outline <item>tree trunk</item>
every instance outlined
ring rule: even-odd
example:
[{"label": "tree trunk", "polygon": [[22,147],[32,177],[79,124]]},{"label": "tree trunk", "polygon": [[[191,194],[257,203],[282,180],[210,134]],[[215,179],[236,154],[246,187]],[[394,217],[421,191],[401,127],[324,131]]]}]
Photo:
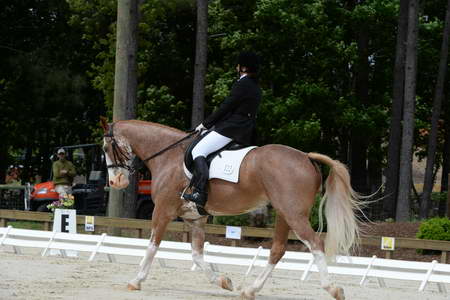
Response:
[{"label": "tree trunk", "polygon": [[367,140],[358,129],[352,130],[351,141],[351,182],[354,189],[358,192],[362,194],[367,195],[369,191],[367,180],[368,179],[367,158]]},{"label": "tree trunk", "polygon": [[2,143],[0,146],[0,157],[3,159],[0,159],[0,184],[4,184],[5,182],[5,177],[6,175],[5,170],[7,170],[8,166],[8,164],[9,156],[7,147],[8,148],[6,144]]},{"label": "tree trunk", "polygon": [[[120,0],[118,4],[117,29],[116,56],[115,74],[114,95],[113,121],[132,119],[136,118],[137,77],[137,67],[136,63],[137,41],[138,5],[138,0]],[[109,197],[108,212],[108,216],[113,217],[135,217],[135,213],[137,182],[136,176],[130,176],[130,185],[123,191],[111,189]]]},{"label": "tree trunk", "polygon": [[[368,136],[366,130],[359,128],[353,128],[351,134],[351,179],[352,185],[357,192],[364,194],[368,194],[370,190],[368,186],[368,170],[367,166],[368,144]],[[357,29],[356,34],[358,49],[358,58],[356,66],[355,83],[355,94],[363,109],[369,105],[369,71],[368,52],[369,38],[367,28],[364,24]],[[363,2],[362,0],[359,5],[364,5]]]},{"label": "tree trunk", "polygon": [[435,88],[435,92],[433,104],[431,123],[431,131],[429,135],[428,146],[426,169],[425,173],[423,193],[422,192],[420,211],[420,218],[424,219],[428,217],[429,210],[431,202],[431,195],[434,183],[433,170],[435,166],[435,161],[437,145],[438,127],[438,123],[441,113],[442,99],[444,95],[444,85],[446,76],[448,55],[449,46],[448,41],[450,17],[450,0],[448,0],[442,43],[438,75]]},{"label": "tree trunk", "polygon": [[415,109],[416,87],[417,61],[417,47],[418,25],[418,0],[410,0],[409,4],[408,21],[408,27],[406,51],[405,74],[405,86],[404,91],[405,95],[403,109],[403,117],[402,140],[400,156],[400,171],[398,195],[396,217],[397,221],[409,221],[410,217],[410,200],[412,168],[412,155],[414,128],[414,115]]},{"label": "tree trunk", "polygon": [[[445,138],[443,156],[442,176],[441,179],[441,192],[448,191],[448,181],[450,169],[450,123],[448,117],[450,113],[449,105],[447,105],[445,114],[446,118],[444,121],[445,127],[444,131],[445,133]],[[441,201],[439,205],[439,217],[443,217],[447,215],[447,210],[448,210],[446,201]]]},{"label": "tree trunk", "polygon": [[204,118],[204,106],[205,84],[205,78],[207,66],[207,42],[208,20],[208,0],[197,0],[197,25],[196,42],[195,65],[194,73],[193,96],[192,116],[191,121],[191,127],[193,128],[202,122]]},{"label": "tree trunk", "polygon": [[[382,197],[380,188],[382,185],[382,169],[383,153],[381,149],[382,141],[381,135],[373,138],[373,143],[367,156],[371,158],[368,162],[368,172],[369,176],[368,179],[369,193],[374,194],[371,200],[379,199]],[[378,201],[369,206],[370,208],[369,218],[372,220],[380,220],[380,217],[384,217],[382,213],[383,213],[383,203],[380,201]]]},{"label": "tree trunk", "polygon": [[383,209],[386,217],[395,217],[396,202],[398,194],[399,167],[400,163],[400,153],[402,112],[404,92],[405,62],[406,44],[406,36],[408,24],[408,0],[401,0],[400,7],[396,47],[396,55],[394,71],[393,90],[393,97],[391,111],[391,118],[389,136],[388,157],[388,161],[386,173],[386,187],[384,192]]}]

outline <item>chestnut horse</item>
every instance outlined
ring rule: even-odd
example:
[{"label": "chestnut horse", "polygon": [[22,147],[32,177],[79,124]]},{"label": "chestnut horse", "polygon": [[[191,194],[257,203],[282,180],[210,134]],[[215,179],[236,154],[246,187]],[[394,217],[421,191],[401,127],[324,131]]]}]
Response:
[{"label": "chestnut horse", "polygon": [[[349,174],[345,165],[324,155],[316,153],[305,153],[284,145],[271,144],[256,148],[250,151],[242,162],[238,184],[216,179],[209,180],[209,196],[205,209],[211,215],[234,215],[246,213],[270,203],[277,212],[274,237],[267,266],[252,284],[241,291],[242,299],[255,299],[255,294],[261,289],[285,251],[290,228],[310,250],[320,273],[321,285],[334,299],[345,299],[343,289],[330,281],[327,269],[326,255],[332,257],[337,254],[348,254],[359,236],[358,220],[355,214],[361,203],[359,197],[351,188]],[[233,290],[231,279],[217,275],[203,259],[203,248],[205,237],[204,226],[208,217],[192,214],[192,204],[180,198],[180,192],[189,184],[183,170],[184,153],[190,140],[183,141],[165,152],[149,160],[147,158],[186,136],[185,132],[159,124],[135,120],[121,121],[109,124],[102,120],[102,124],[105,134],[103,147],[108,165],[109,183],[112,188],[123,189],[129,184],[128,177],[136,156],[145,162],[152,175],[152,195],[155,206],[152,217],[152,228],[149,246],[136,277],[128,283],[129,290],[139,290],[142,283],[146,278],[167,226],[173,219],[179,216],[192,227],[192,255],[194,263],[204,272],[210,282],[228,290]],[[309,215],[321,185],[322,176],[314,161],[330,166],[330,173],[325,183],[326,191],[320,203],[320,218],[324,206],[328,229],[324,243],[310,226]]]}]

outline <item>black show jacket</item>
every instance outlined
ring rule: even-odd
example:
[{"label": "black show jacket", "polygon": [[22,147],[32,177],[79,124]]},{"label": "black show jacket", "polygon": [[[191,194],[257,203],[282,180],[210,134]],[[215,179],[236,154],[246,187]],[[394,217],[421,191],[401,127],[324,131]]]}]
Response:
[{"label": "black show jacket", "polygon": [[258,84],[257,78],[251,77],[247,75],[233,84],[230,94],[223,102],[216,111],[204,120],[203,125],[208,129],[215,125],[214,130],[220,134],[230,138],[238,143],[246,145],[250,145],[254,142],[254,138],[256,122],[256,116],[261,99],[261,90]]}]

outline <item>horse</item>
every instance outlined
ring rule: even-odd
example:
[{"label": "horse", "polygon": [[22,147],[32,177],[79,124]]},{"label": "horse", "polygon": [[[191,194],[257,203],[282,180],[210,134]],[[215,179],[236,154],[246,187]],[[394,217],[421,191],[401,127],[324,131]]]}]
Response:
[{"label": "horse", "polygon": [[[211,179],[208,184],[209,196],[205,208],[210,215],[236,215],[246,213],[270,203],[276,211],[275,230],[267,266],[251,285],[243,288],[240,295],[242,299],[254,299],[275,267],[286,251],[289,230],[293,230],[296,235],[309,249],[319,270],[321,287],[335,299],[345,299],[344,290],[329,279],[326,260],[338,254],[349,254],[359,239],[359,220],[356,212],[360,210],[361,198],[351,187],[349,173],[344,164],[325,155],[317,153],[305,153],[287,146],[276,144],[270,144],[252,149],[245,157],[241,166],[238,183],[233,183],[218,179]],[[180,217],[191,226],[192,234],[191,244],[193,263],[204,272],[209,282],[225,289],[233,291],[232,281],[227,277],[216,274],[204,260],[203,253],[207,216],[193,215],[189,203],[180,197],[180,193],[189,183],[183,169],[185,151],[192,138],[186,139],[186,132],[160,124],[136,120],[119,121],[109,124],[104,118],[101,122],[104,132],[103,148],[108,166],[109,184],[112,188],[122,189],[128,186],[130,173],[134,170],[133,163],[136,157],[142,160],[152,175],[152,196],[155,206],[152,217],[150,242],[136,277],[129,281],[127,286],[129,290],[140,290],[142,282],[147,278],[151,265],[170,220]],[[311,226],[308,218],[316,196],[322,187],[322,176],[318,163],[329,166],[330,171],[325,181],[325,191],[320,201],[320,221],[324,210],[327,223],[327,233],[324,242]],[[168,145],[172,145],[168,151],[161,153]]]}]

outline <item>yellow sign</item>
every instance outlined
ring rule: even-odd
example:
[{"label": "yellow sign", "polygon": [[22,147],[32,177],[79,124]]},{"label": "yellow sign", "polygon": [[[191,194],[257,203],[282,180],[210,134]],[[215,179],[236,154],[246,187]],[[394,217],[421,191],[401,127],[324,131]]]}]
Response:
[{"label": "yellow sign", "polygon": [[93,232],[95,229],[94,220],[94,216],[85,216],[85,231],[89,231]]},{"label": "yellow sign", "polygon": [[381,249],[383,250],[387,250],[394,251],[395,249],[395,238],[391,237],[382,237],[381,244]]}]

